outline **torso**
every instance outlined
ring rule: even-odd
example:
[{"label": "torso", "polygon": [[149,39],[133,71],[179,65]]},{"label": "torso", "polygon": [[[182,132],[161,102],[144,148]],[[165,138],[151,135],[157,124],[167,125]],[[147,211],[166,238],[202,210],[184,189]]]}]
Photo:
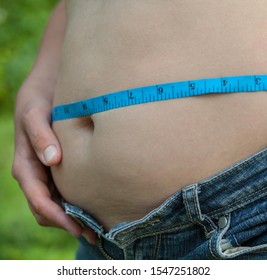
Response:
[{"label": "torso", "polygon": [[[159,205],[168,197],[185,186],[206,178],[251,154],[267,146],[267,97],[265,91],[254,93],[238,93],[196,97],[136,105],[95,114],[90,117],[53,122],[53,127],[61,143],[63,151],[63,159],[60,165],[52,169],[53,175],[58,188],[66,200],[86,210],[94,216],[108,229],[117,223],[140,218]],[[161,0],[118,0],[114,1],[94,0],[82,0],[78,1],[67,1],[68,20],[58,83],[55,94],[54,105],[71,102],[129,88],[175,81],[236,75],[263,74],[267,73],[267,1],[237,0],[198,0]]]}]

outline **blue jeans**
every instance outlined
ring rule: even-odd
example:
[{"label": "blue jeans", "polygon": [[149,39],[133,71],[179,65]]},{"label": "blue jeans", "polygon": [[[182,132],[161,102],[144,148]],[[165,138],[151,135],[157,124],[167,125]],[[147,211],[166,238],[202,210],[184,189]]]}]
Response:
[{"label": "blue jeans", "polygon": [[170,197],[164,203],[141,219],[130,222],[125,222],[115,225],[109,232],[105,232],[95,219],[88,213],[77,207],[66,202],[63,203],[66,213],[78,219],[85,225],[97,232],[99,237],[96,245],[90,245],[85,239],[80,238],[79,248],[77,252],[77,259],[126,259],[130,260],[141,259],[201,260],[228,259],[267,260],[267,148],[266,148],[237,163],[205,180],[187,186]]}]

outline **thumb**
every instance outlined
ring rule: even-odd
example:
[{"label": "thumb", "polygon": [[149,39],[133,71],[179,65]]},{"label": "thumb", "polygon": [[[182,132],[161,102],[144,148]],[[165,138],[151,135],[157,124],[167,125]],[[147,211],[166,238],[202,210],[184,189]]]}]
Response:
[{"label": "thumb", "polygon": [[52,130],[49,122],[46,115],[43,111],[39,111],[38,114],[33,112],[28,112],[27,116],[24,120],[24,127],[28,135],[30,141],[38,157],[43,164],[50,166],[57,164],[61,161],[62,153],[60,145],[58,140],[56,136]]}]

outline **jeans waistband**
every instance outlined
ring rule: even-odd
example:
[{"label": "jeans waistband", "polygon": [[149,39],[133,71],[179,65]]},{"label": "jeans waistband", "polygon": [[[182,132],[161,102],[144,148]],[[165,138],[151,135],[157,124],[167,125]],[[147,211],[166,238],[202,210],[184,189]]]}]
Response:
[{"label": "jeans waistband", "polygon": [[124,222],[114,226],[107,234],[98,223],[91,215],[79,208],[66,202],[63,203],[66,213],[71,215],[77,218],[85,224],[95,230],[101,236],[117,244],[128,244],[138,238],[161,233],[169,232],[180,229],[186,228],[190,222],[197,223],[200,221],[205,221],[206,216],[217,219],[262,197],[267,194],[267,148],[266,148],[202,181],[189,185],[168,198],[165,202],[141,219],[131,222]]}]

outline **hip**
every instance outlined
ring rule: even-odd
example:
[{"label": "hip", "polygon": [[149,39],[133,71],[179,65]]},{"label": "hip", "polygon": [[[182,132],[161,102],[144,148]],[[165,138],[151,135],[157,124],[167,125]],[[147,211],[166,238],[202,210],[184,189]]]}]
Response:
[{"label": "hip", "polygon": [[67,214],[79,219],[84,225],[93,229],[98,233],[100,240],[95,247],[90,245],[82,238],[77,257],[83,259],[191,259],[266,259],[267,240],[266,235],[266,205],[267,185],[266,176],[267,160],[266,162],[266,148],[260,151],[205,180],[187,186],[170,197],[159,206],[141,219],[131,222],[126,222],[115,225],[110,231],[106,232],[90,214],[67,202],[63,203]]}]

